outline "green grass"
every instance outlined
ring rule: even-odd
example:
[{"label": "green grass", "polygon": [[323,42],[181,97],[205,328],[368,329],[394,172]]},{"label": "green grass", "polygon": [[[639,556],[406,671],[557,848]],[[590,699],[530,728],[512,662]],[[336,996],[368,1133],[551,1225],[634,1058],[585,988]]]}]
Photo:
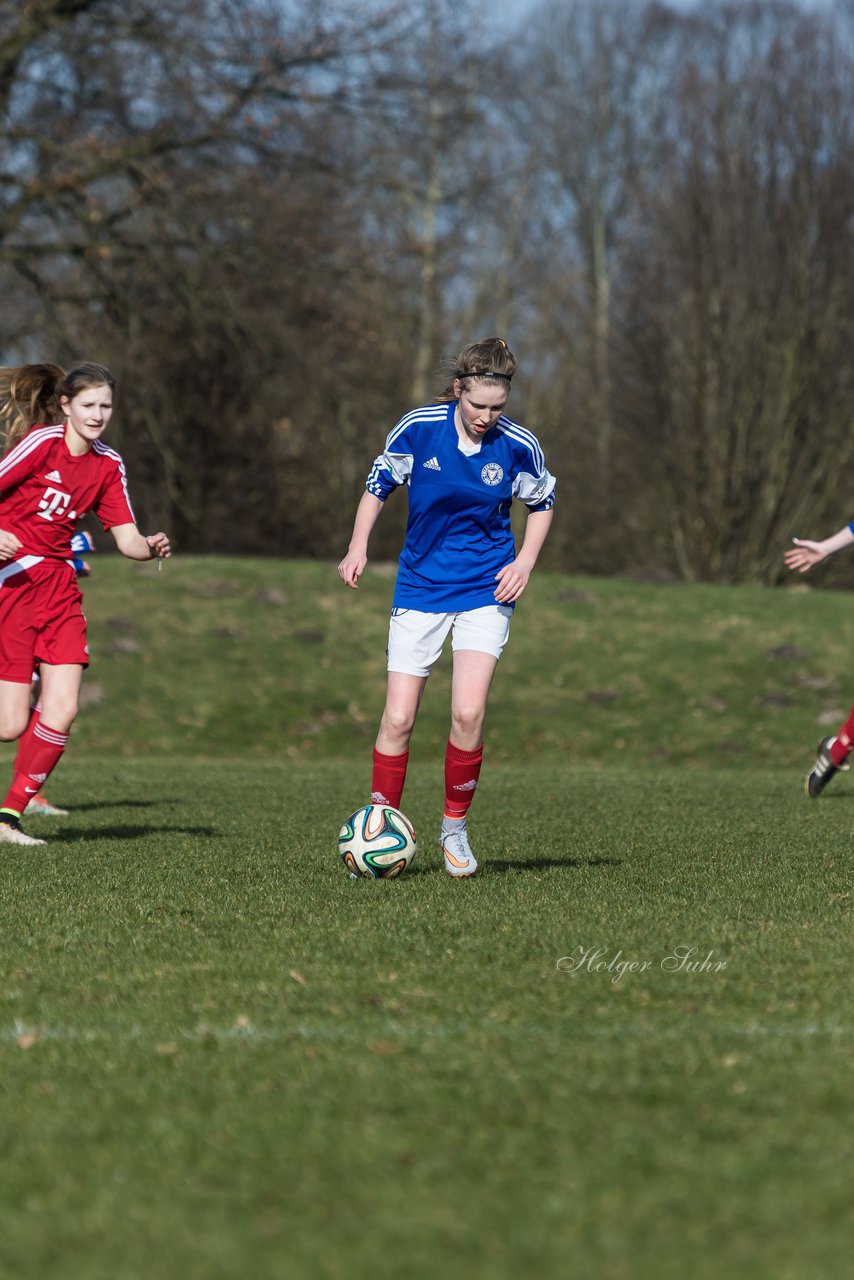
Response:
[{"label": "green grass", "polygon": [[[536,576],[518,609],[491,703],[488,742],[492,761],[549,756],[566,764],[626,761],[703,767],[782,766],[800,768],[826,716],[835,728],[853,696],[846,683],[850,598],[841,592],[643,585],[617,580],[573,579],[547,573]],[[272,753],[302,759],[349,755],[372,742],[384,694],[387,621],[393,582],[392,566],[369,567],[357,593],[343,587],[331,565],[217,558],[175,558],[159,573],[105,556],[85,587],[94,663],[86,682],[91,705],[74,730],[80,749],[121,755],[184,751],[269,758]],[[447,740],[448,663],[437,668],[419,720],[416,748],[431,756]]]},{"label": "green grass", "polygon": [[[462,885],[441,874],[434,839],[441,795],[441,748],[447,733],[447,669],[433,676],[417,731],[405,805],[422,838],[414,869],[399,882],[349,882],[333,849],[338,822],[366,796],[372,736],[382,700],[384,623],[391,579],[376,573],[356,595],[338,590],[329,566],[177,559],[157,575],[104,559],[87,590],[98,698],[85,709],[49,795],[74,807],[69,818],[29,822],[50,844],[5,855],[2,898],[0,1274],[36,1280],[217,1280],[221,1278],[557,1278],[837,1280],[850,1267],[851,857],[854,787],[844,775],[816,805],[799,792],[830,691],[846,712],[845,693],[819,683],[842,671],[848,596],[540,578],[520,614],[495,687],[488,755],[470,826],[483,871]],[[683,945],[712,960],[703,972],[670,972],[661,962]],[[613,968],[566,971],[590,948]]]}]

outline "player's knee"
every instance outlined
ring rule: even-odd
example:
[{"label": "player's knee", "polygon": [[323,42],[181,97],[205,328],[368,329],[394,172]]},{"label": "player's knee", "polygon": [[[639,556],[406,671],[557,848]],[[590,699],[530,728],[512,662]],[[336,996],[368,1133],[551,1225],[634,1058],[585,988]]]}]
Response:
[{"label": "player's knee", "polygon": [[0,741],[11,742],[20,737],[26,729],[29,718],[29,712],[24,715],[6,712],[5,714],[0,713]]},{"label": "player's knee", "polygon": [[484,709],[480,706],[470,706],[463,705],[454,708],[452,712],[452,725],[455,741],[466,740],[478,736],[482,730],[484,719]]},{"label": "player's knee", "polygon": [[387,706],[383,716],[383,728],[389,733],[397,737],[405,736],[411,734],[414,726],[415,714],[407,708]]},{"label": "player's knee", "polygon": [[53,700],[48,703],[43,702],[40,716],[41,722],[60,733],[68,733],[76,717],[78,709],[78,703],[76,698],[62,698]]}]

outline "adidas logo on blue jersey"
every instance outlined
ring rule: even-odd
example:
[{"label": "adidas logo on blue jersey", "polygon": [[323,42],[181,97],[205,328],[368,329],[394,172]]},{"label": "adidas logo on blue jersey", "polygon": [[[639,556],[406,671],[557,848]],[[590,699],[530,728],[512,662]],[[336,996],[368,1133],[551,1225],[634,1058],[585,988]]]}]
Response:
[{"label": "adidas logo on blue jersey", "polygon": [[442,469],[438,461],[438,458],[434,455],[433,457],[423,463],[423,466],[428,469],[436,470],[438,471]]}]

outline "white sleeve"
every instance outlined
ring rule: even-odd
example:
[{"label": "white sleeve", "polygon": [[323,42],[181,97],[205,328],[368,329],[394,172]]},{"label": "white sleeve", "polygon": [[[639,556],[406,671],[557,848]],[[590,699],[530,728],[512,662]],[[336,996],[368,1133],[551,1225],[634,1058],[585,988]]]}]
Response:
[{"label": "white sleeve", "polygon": [[546,510],[554,505],[554,494],[556,479],[544,467],[540,473],[536,475],[523,471],[517,473],[513,483],[513,496],[523,502],[532,510]]},{"label": "white sleeve", "polygon": [[366,490],[384,501],[395,488],[406,483],[412,474],[413,457],[411,453],[393,453],[387,450],[375,459],[366,482]]}]

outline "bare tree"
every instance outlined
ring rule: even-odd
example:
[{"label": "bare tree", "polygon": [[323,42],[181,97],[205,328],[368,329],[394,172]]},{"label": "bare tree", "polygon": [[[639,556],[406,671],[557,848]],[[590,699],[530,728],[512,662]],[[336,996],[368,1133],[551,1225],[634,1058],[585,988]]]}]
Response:
[{"label": "bare tree", "polygon": [[[161,252],[170,230],[175,251],[182,249],[180,229],[170,228],[162,214],[164,202],[172,205],[173,180],[184,181],[186,158],[217,173],[249,163],[296,166],[316,162],[307,150],[305,124],[328,109],[331,100],[347,98],[358,60],[366,61],[382,48],[395,19],[392,8],[346,21],[328,5],[306,2],[278,9],[250,0],[178,0],[167,7],[152,0],[32,0],[13,11],[4,9],[0,23],[0,257],[46,296],[75,258],[91,266],[117,253],[149,250],[148,232]],[[151,212],[151,225],[137,215]]]},{"label": "bare tree", "polygon": [[670,28],[680,20],[654,6],[580,0],[565,3],[548,0],[533,9],[503,69],[504,117],[514,130],[507,148],[506,196],[497,209],[493,259],[507,261],[506,312],[524,358],[525,417],[549,442],[554,467],[565,478],[560,488],[567,502],[557,521],[549,551],[566,563],[593,571],[614,563],[622,554],[624,512],[624,463],[613,374],[615,336],[622,322],[614,293],[637,222],[640,177],[657,165],[668,91],[675,60]]},{"label": "bare tree", "polygon": [[678,113],[679,145],[666,182],[646,194],[644,237],[638,241],[619,306],[627,315],[626,342],[635,355],[623,372],[636,398],[631,455],[646,484],[639,485],[647,521],[665,522],[672,556],[684,577],[763,581],[779,576],[781,548],[790,536],[842,501],[842,478],[854,459],[851,425],[852,274],[850,228],[852,213],[851,69],[825,20],[780,4],[718,11],[704,19],[702,60],[686,56],[674,106]]},{"label": "bare tree", "polygon": [[[323,544],[320,533],[288,506],[280,528],[273,530],[270,513],[281,508],[273,458],[286,470],[318,441],[318,386],[338,386],[326,336],[349,308],[341,302],[342,279],[356,292],[350,261],[341,267],[342,249],[355,224],[345,205],[336,120],[365,110],[378,61],[395,35],[396,8],[342,18],[339,8],[310,2],[279,9],[227,0],[183,0],[167,10],[149,0],[71,4],[39,0],[0,25],[0,65],[5,71],[5,120],[0,197],[0,270],[18,277],[17,307],[5,311],[6,332],[20,355],[49,346],[53,357],[79,358],[80,333],[126,377],[124,452],[143,454],[134,468],[147,504],[164,507],[184,546],[232,545],[298,551]],[[286,422],[294,396],[302,392],[307,419],[283,449],[271,442],[273,422]],[[311,486],[303,486],[302,505],[308,517],[323,503],[306,498]],[[248,505],[252,514],[234,531],[234,510]],[[142,449],[130,426],[143,428],[148,450]],[[353,267],[366,262],[351,239]]]},{"label": "bare tree", "polygon": [[[368,10],[356,0],[174,0],[31,0],[0,8],[0,274],[6,299],[0,329],[5,355],[97,356],[116,366],[125,393],[117,427],[151,513],[177,529],[182,546],[329,555],[341,547],[372,450],[404,407],[429,397],[438,360],[470,337],[503,332],[523,361],[512,409],[543,438],[562,489],[549,558],[591,572],[658,566],[692,577],[773,580],[784,539],[840,518],[851,417],[851,0],[809,15],[785,0],[674,10],[663,4],[547,0],[505,44],[477,21],[475,0],[429,0]],[[401,502],[378,531],[377,553],[391,552],[405,511]]]},{"label": "bare tree", "polygon": [[634,206],[636,174],[643,161],[644,129],[651,130],[656,107],[647,70],[652,51],[646,10],[613,0],[550,2],[532,12],[527,39],[510,66],[513,81],[525,90],[516,95],[511,107],[523,144],[528,188],[539,187],[533,206],[541,224],[533,227],[546,264],[573,283],[570,306],[577,314],[573,345],[583,344],[578,363],[574,352],[564,352],[575,371],[574,393],[584,388],[581,399],[587,437],[593,441],[605,487],[610,473],[613,432],[610,378],[610,350],[613,319],[612,280],[619,267],[620,243]]},{"label": "bare tree", "polygon": [[[478,35],[476,0],[426,0],[409,10],[410,27],[377,83],[378,101],[367,127],[353,143],[361,162],[361,193],[378,250],[394,258],[396,279],[407,300],[405,311],[413,327],[399,330],[399,339],[405,339],[409,374],[405,398],[418,404],[433,394],[437,367],[447,350],[448,332],[455,329],[451,319],[469,287],[465,267],[467,246],[478,238],[479,227],[490,219],[489,204],[495,190],[493,176],[500,157],[489,145],[487,72]],[[455,331],[450,343],[459,346],[461,339]]]}]

